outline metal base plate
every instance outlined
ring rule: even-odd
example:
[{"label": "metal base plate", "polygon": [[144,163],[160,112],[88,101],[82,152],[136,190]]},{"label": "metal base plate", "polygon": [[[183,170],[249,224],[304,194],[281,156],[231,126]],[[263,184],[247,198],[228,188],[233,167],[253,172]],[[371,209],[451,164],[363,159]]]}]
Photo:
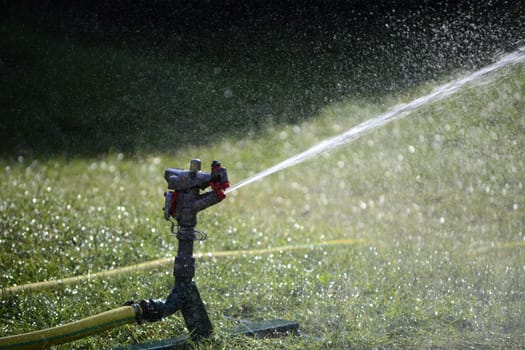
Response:
[{"label": "metal base plate", "polygon": [[[242,324],[226,333],[233,335],[234,336],[244,335],[259,338],[275,337],[292,334],[297,335],[299,334],[299,323],[294,321],[289,321],[281,319],[276,319],[272,320],[260,321],[254,322],[242,321]],[[116,348],[116,350],[157,350],[180,349],[188,349],[192,343],[187,336],[180,336],[174,338],[149,342],[145,343],[130,345],[129,346]]]}]

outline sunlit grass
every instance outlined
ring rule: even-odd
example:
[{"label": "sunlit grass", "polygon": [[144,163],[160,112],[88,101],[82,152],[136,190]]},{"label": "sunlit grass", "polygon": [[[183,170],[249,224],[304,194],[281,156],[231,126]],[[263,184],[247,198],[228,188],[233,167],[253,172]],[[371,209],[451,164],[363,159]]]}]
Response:
[{"label": "sunlit grass", "polygon": [[[291,246],[337,239],[358,239],[362,243],[223,258],[200,258],[195,278],[218,334],[202,348],[431,348],[520,348],[525,345],[523,304],[525,289],[524,220],[525,79],[523,64],[505,72],[489,84],[468,87],[455,97],[427,106],[352,143],[231,193],[226,201],[201,213],[198,229],[208,232],[208,240],[195,246],[197,252]],[[162,177],[165,167],[187,167],[191,157],[200,157],[205,165],[217,158],[227,167],[233,184],[304,149],[329,136],[335,135],[399,102],[407,102],[421,91],[412,91],[410,95],[393,97],[380,105],[356,104],[351,101],[328,106],[310,121],[290,126],[270,125],[259,136],[225,139],[210,146],[188,147],[171,154],[147,154],[131,156],[116,153],[101,157],[1,160],[1,283],[3,287],[91,273],[173,255],[177,244],[161,214],[165,184]],[[39,291],[0,296],[2,334],[16,334],[65,323],[119,306],[127,300],[166,296],[172,286],[171,268],[164,271],[138,272]],[[174,316],[155,324],[127,326],[64,346],[75,348],[103,348],[178,335],[185,332],[181,316]],[[223,315],[250,320],[277,318],[297,320],[306,338],[288,337],[269,341],[227,337],[223,332],[235,323]]]}]

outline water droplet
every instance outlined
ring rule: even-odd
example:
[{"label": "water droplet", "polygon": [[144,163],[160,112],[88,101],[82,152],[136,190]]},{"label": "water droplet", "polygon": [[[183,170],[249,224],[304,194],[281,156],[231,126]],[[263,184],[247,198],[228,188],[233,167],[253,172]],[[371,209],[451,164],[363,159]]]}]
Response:
[{"label": "water droplet", "polygon": [[228,99],[233,97],[233,91],[231,89],[227,89],[225,90],[224,91],[223,95],[225,98],[229,98]]}]

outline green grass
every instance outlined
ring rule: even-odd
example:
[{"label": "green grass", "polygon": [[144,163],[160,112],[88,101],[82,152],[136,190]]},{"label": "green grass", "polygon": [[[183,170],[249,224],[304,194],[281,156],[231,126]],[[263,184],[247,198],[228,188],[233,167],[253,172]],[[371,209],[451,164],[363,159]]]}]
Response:
[{"label": "green grass", "polygon": [[[167,36],[162,32],[142,32],[75,22],[75,17],[58,18],[23,5],[11,6],[0,27],[0,143],[0,242],[1,288],[89,274],[175,255],[177,243],[162,215],[165,167],[187,167],[191,158],[200,157],[206,166],[214,159],[221,160],[234,184],[392,107],[424,94],[459,71],[479,66],[491,59],[498,48],[513,46],[523,31],[522,11],[516,7],[514,16],[427,16],[423,24],[415,13],[399,13],[362,22],[358,19],[308,29],[293,21],[282,27],[241,28],[225,32]],[[525,68],[523,64],[499,71],[484,84],[468,86],[455,96],[436,102],[346,145],[233,192],[224,202],[199,214],[198,229],[207,232],[209,239],[196,245],[196,253],[288,247],[281,252],[198,259],[196,281],[217,333],[199,348],[257,349],[442,348],[525,348],[525,211],[525,117]],[[45,290],[0,294],[0,336],[13,335],[67,323],[120,306],[124,301],[166,297],[173,283],[171,267],[61,285]],[[170,337],[186,332],[179,313],[155,324],[130,325],[68,344],[62,348],[99,349]],[[235,324],[230,317],[252,320],[282,318],[298,321],[304,338],[255,339],[228,337],[224,331]],[[323,246],[314,243],[342,239],[354,244]]]},{"label": "green grass", "polygon": [[[201,348],[315,348],[523,348],[525,344],[525,257],[524,250],[525,118],[525,69],[520,65],[502,71],[487,84],[468,87],[455,96],[423,108],[352,143],[231,193],[224,202],[201,213],[198,228],[208,233],[208,240],[196,246],[197,252],[277,247],[339,239],[363,240],[353,245],[304,248],[275,253],[198,260],[196,280],[218,334]],[[1,161],[2,176],[0,205],[2,286],[81,275],[174,255],[177,244],[162,216],[165,167],[186,167],[191,157],[200,157],[205,164],[218,157],[235,183],[331,135],[335,135],[393,105],[424,93],[422,89],[386,99],[379,105],[347,101],[325,106],[314,119],[298,124],[267,126],[259,136],[226,138],[211,145],[184,147],[172,154],[155,153],[131,156],[115,153],[95,158],[23,158]],[[119,306],[126,300],[166,296],[172,286],[171,268],[164,271],[138,272],[39,291],[0,295],[2,335],[17,334],[65,323]],[[104,348],[173,336],[185,332],[182,318],[178,314],[156,324],[131,325],[69,344],[65,348]],[[252,320],[281,317],[298,321],[305,338],[290,337],[262,340],[227,337],[223,331],[234,324],[223,315]]]}]

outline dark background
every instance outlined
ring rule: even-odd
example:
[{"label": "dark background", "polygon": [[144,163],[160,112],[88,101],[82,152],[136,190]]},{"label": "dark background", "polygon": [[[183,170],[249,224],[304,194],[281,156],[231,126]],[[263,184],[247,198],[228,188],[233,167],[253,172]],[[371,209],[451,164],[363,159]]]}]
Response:
[{"label": "dark background", "polygon": [[4,2],[0,28],[0,151],[6,158],[21,155],[96,155],[114,151],[130,153],[170,151],[183,146],[209,143],[224,137],[240,137],[254,133],[270,123],[296,123],[314,116],[324,105],[349,99],[378,103],[386,96],[410,91],[422,83],[437,83],[450,74],[483,66],[497,55],[523,45],[525,30],[525,7],[522,1],[139,1],[70,1]]}]

